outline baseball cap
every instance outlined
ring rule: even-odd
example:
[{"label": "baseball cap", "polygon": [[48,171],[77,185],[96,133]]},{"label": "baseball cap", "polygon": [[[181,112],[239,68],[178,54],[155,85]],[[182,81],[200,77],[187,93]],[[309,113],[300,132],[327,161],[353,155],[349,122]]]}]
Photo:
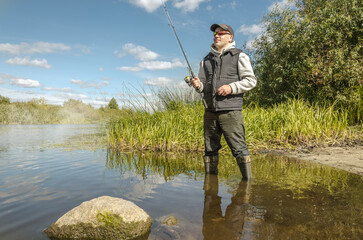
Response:
[{"label": "baseball cap", "polygon": [[234,35],[234,31],[233,30],[229,25],[225,24],[213,24],[212,26],[211,24],[210,30],[214,32],[216,28],[220,27],[221,28],[231,33],[231,35],[235,36]]}]

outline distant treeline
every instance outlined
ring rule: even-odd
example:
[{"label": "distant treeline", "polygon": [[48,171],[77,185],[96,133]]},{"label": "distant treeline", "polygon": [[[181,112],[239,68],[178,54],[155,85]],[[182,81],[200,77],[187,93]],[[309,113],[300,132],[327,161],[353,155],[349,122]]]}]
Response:
[{"label": "distant treeline", "polygon": [[27,102],[11,102],[9,98],[0,95],[0,124],[83,124],[104,122],[113,117],[120,115],[125,110],[119,110],[116,100],[113,97],[107,107],[103,107],[98,110],[89,104],[86,104],[79,100],[70,99],[64,102],[63,106],[47,104],[45,99],[33,99]]}]

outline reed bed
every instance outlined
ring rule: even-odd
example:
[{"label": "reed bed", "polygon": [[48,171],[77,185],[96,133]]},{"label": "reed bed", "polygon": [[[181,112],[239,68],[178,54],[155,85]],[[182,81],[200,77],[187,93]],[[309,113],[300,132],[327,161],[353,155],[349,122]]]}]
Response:
[{"label": "reed bed", "polygon": [[203,143],[203,107],[200,103],[194,104],[185,104],[181,102],[174,102],[173,109],[151,113],[144,111],[132,111],[123,115],[118,119],[107,124],[107,130],[108,142],[111,147],[122,150],[136,150],[171,151],[200,151]]},{"label": "reed bed", "polygon": [[245,118],[246,132],[246,137],[251,146],[255,148],[287,147],[291,148],[302,145],[331,145],[344,142],[352,142],[356,140],[362,140],[362,126],[350,127],[348,121],[348,111],[341,109],[337,109],[334,105],[324,106],[312,105],[305,101],[300,99],[291,99],[284,103],[278,104],[271,107],[263,108],[256,104],[252,104],[243,110]]},{"label": "reed bed", "polygon": [[[247,106],[243,109],[247,142],[252,152],[265,148],[269,149],[278,148],[294,148],[301,145],[313,145],[332,144],[362,140],[362,126],[350,127],[348,123],[348,112],[343,109],[336,110],[335,104],[328,106],[316,106],[300,99],[292,99],[288,101],[266,108],[254,103]],[[203,143],[203,118],[204,108],[201,101],[186,102],[171,93],[159,94],[162,101],[162,107],[151,106],[152,113],[145,110],[134,110],[124,114],[120,118],[106,123],[106,130],[108,138],[108,144],[110,148],[123,151],[128,150],[149,150],[163,152],[171,151],[176,152],[191,151],[202,152],[204,148]],[[227,150],[226,143],[222,138],[223,151]]]}]

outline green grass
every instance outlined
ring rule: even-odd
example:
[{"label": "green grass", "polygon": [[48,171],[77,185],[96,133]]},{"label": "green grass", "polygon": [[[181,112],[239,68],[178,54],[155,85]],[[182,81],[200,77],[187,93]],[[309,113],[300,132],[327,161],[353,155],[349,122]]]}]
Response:
[{"label": "green grass", "polygon": [[[297,99],[292,99],[284,103],[265,108],[261,107],[257,104],[251,104],[243,109],[247,144],[252,152],[260,149],[287,148],[292,148],[302,145],[319,145],[358,141],[362,141],[362,125],[352,127],[348,125],[349,112],[343,109],[338,109],[333,105],[324,106],[312,105],[303,100]],[[186,102],[171,93],[161,94],[163,107],[151,106],[153,113],[142,110],[131,111],[106,124],[106,129],[109,148],[123,151],[128,150],[149,150],[163,152],[203,151],[203,118],[204,108],[201,101]],[[224,140],[222,138],[223,151],[229,151]]]},{"label": "green grass", "polygon": [[203,143],[203,107],[199,104],[184,104],[180,102],[175,104],[174,109],[166,111],[158,111],[153,113],[149,113],[144,111],[133,111],[123,115],[118,119],[107,124],[108,143],[115,148],[145,150],[168,151],[198,151]]},{"label": "green grass", "polygon": [[293,147],[299,145],[308,145],[333,144],[346,141],[351,142],[355,140],[362,140],[362,126],[351,127],[348,123],[348,111],[341,109],[337,110],[334,105],[326,106],[322,106],[312,105],[303,100],[295,99],[291,99],[286,102],[266,108],[262,108],[254,104],[246,107],[243,111],[245,117],[246,133],[246,137],[250,144],[259,148],[263,147],[270,148],[274,146],[284,146]]}]

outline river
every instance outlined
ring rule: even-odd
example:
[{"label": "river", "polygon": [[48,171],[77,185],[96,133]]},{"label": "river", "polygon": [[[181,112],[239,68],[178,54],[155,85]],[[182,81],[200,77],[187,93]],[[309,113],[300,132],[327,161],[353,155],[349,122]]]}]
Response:
[{"label": "river", "polygon": [[[242,181],[236,164],[229,153],[221,156],[220,171],[218,176],[204,176],[203,169],[202,156],[185,154],[129,153],[114,152],[103,148],[88,149],[87,147],[69,146],[79,135],[86,139],[92,134],[100,131],[100,126],[92,125],[2,125],[0,129],[0,239],[12,240],[35,239],[49,239],[42,231],[68,211],[85,201],[104,195],[122,198],[133,202],[149,213],[154,221],[148,239],[324,239],[363,239],[363,233],[363,181],[361,176],[328,167],[305,162],[295,159],[264,155],[253,156],[253,170],[255,178],[249,182]],[[179,220],[177,225],[168,227],[161,224],[163,217],[172,214]]]}]

